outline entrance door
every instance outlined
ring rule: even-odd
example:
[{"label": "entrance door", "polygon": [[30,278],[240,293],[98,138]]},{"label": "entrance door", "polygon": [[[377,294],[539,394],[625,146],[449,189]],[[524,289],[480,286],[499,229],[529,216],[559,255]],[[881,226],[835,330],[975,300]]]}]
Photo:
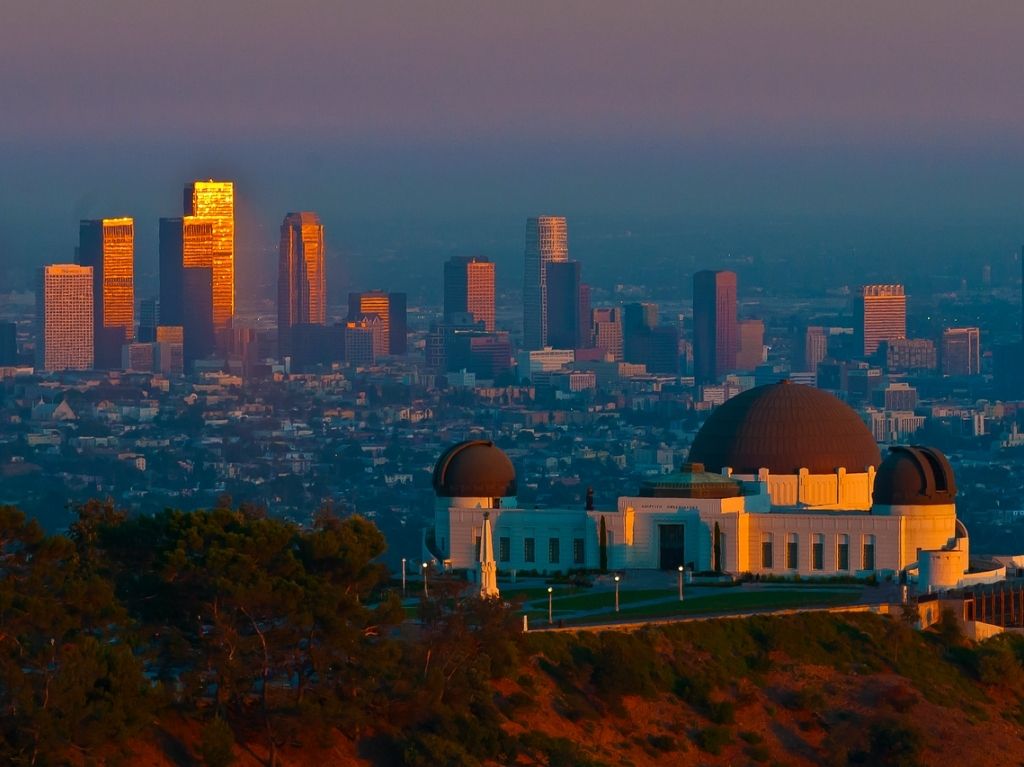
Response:
[{"label": "entrance door", "polygon": [[684,524],[660,524],[659,529],[660,559],[659,567],[664,570],[676,570],[680,565],[684,565]]}]

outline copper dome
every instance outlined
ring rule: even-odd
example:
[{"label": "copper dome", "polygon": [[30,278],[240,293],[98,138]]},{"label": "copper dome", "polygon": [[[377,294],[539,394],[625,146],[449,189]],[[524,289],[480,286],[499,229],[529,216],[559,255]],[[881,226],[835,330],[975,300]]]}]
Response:
[{"label": "copper dome", "polygon": [[459,443],[447,449],[438,460],[433,473],[433,485],[436,495],[440,497],[487,498],[511,497],[516,495],[516,474],[512,463],[505,453],[490,441],[472,440]]},{"label": "copper dome", "polygon": [[880,466],[876,475],[873,492],[873,503],[880,505],[936,505],[953,503],[957,492],[953,471],[947,459],[942,452],[934,448],[915,446],[896,446],[890,448],[889,454]]},{"label": "copper dome", "polygon": [[868,466],[878,466],[881,461],[880,451],[870,431],[854,410],[831,394],[808,386],[783,381],[754,388],[729,399],[712,413],[696,436],[689,454],[689,462],[703,463],[709,471],[719,472],[726,467],[731,467],[734,473],[749,475],[764,467],[776,474],[795,474],[803,467],[813,474],[831,473],[842,467],[851,472],[865,472]]}]

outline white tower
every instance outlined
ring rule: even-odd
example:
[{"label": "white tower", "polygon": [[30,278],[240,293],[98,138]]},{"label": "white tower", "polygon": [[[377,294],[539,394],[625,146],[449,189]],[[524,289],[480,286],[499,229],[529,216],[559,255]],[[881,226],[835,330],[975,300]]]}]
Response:
[{"label": "white tower", "polygon": [[493,542],[490,523],[490,512],[485,512],[483,516],[483,522],[481,534],[479,570],[480,598],[497,598],[499,594],[496,576],[496,566],[493,549]]}]

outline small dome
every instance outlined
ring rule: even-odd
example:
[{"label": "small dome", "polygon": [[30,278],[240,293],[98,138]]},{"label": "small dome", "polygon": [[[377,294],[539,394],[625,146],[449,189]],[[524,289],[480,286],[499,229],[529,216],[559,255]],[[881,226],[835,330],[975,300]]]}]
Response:
[{"label": "small dome", "polygon": [[709,471],[717,473],[730,466],[734,473],[744,475],[756,474],[761,467],[777,474],[795,474],[803,467],[813,474],[831,474],[841,467],[852,473],[865,472],[868,466],[878,466],[881,460],[880,451],[870,431],[854,410],[833,395],[812,387],[783,381],[750,389],[728,400],[713,412],[696,436],[689,454],[689,461],[703,463]]},{"label": "small dome", "polygon": [[740,482],[720,474],[705,472],[703,464],[683,464],[678,472],[643,481],[639,489],[639,497],[721,499],[740,496],[742,492]]},{"label": "small dome", "polygon": [[916,446],[896,446],[890,448],[890,452],[879,468],[875,478],[873,493],[873,503],[879,505],[936,505],[953,503],[957,492],[953,470],[944,454],[935,448]]},{"label": "small dome", "polygon": [[438,460],[433,473],[433,486],[437,497],[486,498],[512,497],[516,495],[516,476],[514,466],[506,454],[489,441],[472,440],[459,443],[447,449]]}]

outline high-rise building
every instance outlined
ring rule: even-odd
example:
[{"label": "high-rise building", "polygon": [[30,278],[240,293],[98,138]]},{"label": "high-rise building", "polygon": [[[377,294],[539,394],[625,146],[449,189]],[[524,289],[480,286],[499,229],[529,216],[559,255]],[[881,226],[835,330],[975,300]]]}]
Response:
[{"label": "high-rise building", "polygon": [[214,349],[214,326],[213,266],[215,253],[215,223],[203,217],[186,216],[182,218],[162,218],[159,223],[160,277],[160,321],[162,325],[181,326],[184,332],[184,358],[189,362],[208,356]]},{"label": "high-rise building", "polygon": [[406,354],[407,334],[407,301],[405,293],[389,293],[379,290],[364,292],[353,292],[349,294],[348,321],[356,321],[374,314],[380,322],[379,334],[375,338],[375,356],[402,355]]},{"label": "high-rise building", "polygon": [[935,370],[937,366],[937,356],[934,342],[929,339],[915,339],[899,338],[891,340],[884,340],[879,343],[878,355],[882,357],[887,371],[896,372],[903,372],[927,370]]},{"label": "high-rise building", "polygon": [[865,357],[869,357],[876,352],[881,341],[889,341],[906,338],[906,300],[903,284],[877,284],[863,286],[855,302],[855,331],[857,335],[858,349]]},{"label": "high-rise building", "polygon": [[493,332],[495,328],[495,264],[486,258],[479,256],[464,256],[450,258],[444,265],[444,321],[449,322],[454,315],[471,314],[475,321],[483,322],[486,331]]},{"label": "high-rise building", "polygon": [[18,364],[17,326],[15,322],[0,322],[0,367],[5,366],[12,366]]},{"label": "high-rise building", "polygon": [[694,373],[698,384],[716,381],[735,369],[739,342],[737,315],[737,281],[735,272],[703,270],[693,274],[693,295],[694,317],[693,323],[694,343]]},{"label": "high-rise building", "polygon": [[604,356],[614,361],[623,361],[623,326],[621,309],[613,307],[607,308],[602,307],[592,309],[593,345],[604,352]]},{"label": "high-rise building", "polygon": [[184,327],[160,325],[155,328],[156,353],[154,360],[154,367],[156,371],[172,376],[181,376],[184,371]]},{"label": "high-rise building", "polygon": [[523,326],[524,334],[523,343],[526,350],[536,350],[548,345],[547,265],[552,262],[568,261],[567,228],[565,217],[541,216],[527,219],[524,267],[523,306],[524,312]]},{"label": "high-rise building", "polygon": [[48,371],[91,369],[94,363],[93,267],[72,264],[57,264],[43,267],[39,272],[36,299],[36,367]]},{"label": "high-rise building", "polygon": [[185,217],[194,216],[207,219],[212,223],[213,246],[211,272],[213,316],[214,329],[219,330],[229,325],[234,313],[235,302],[234,273],[235,247],[234,202],[234,183],[229,181],[197,180],[185,186],[183,200]]},{"label": "high-rise building", "polygon": [[81,220],[79,231],[78,264],[93,268],[93,294],[95,367],[103,369],[112,369],[121,366],[121,346],[134,338],[134,223],[132,218],[110,218],[98,220]]},{"label": "high-rise building", "polygon": [[976,327],[966,327],[964,328],[949,328],[944,330],[942,338],[941,357],[942,372],[944,376],[964,376],[980,374],[980,330]]},{"label": "high-rise building", "polygon": [[822,362],[828,355],[828,336],[823,326],[808,326],[805,330],[803,338],[802,370],[809,371],[816,371],[818,363]]},{"label": "high-rise building", "polygon": [[318,216],[310,212],[293,212],[286,216],[281,227],[278,278],[278,336],[280,357],[292,354],[292,328],[297,325],[324,325],[326,321],[326,294],[324,266],[324,244],[323,227]]},{"label": "high-rise building", "polygon": [[739,344],[736,362],[736,369],[743,371],[752,371],[765,361],[764,348],[764,321],[757,319],[749,319],[738,322]]},{"label": "high-rise building", "polygon": [[159,298],[142,299],[139,303],[139,320],[137,338],[140,342],[152,342],[156,340],[156,328],[160,325]]},{"label": "high-rise building", "polygon": [[383,324],[378,314],[372,314],[356,319],[350,319],[346,322],[344,332],[344,350],[345,362],[352,365],[375,364],[377,355],[377,349],[383,347],[380,340],[383,333]]},{"label": "high-rise building", "polygon": [[547,345],[554,348],[567,349],[583,348],[586,344],[584,337],[589,334],[589,327],[585,328],[581,326],[581,297],[583,286],[581,282],[581,264],[577,261],[559,261],[546,264],[547,321]]},{"label": "high-rise building", "polygon": [[650,352],[650,333],[658,325],[659,309],[657,303],[643,302],[623,305],[622,318],[623,348],[623,359],[628,363],[647,364]]}]

